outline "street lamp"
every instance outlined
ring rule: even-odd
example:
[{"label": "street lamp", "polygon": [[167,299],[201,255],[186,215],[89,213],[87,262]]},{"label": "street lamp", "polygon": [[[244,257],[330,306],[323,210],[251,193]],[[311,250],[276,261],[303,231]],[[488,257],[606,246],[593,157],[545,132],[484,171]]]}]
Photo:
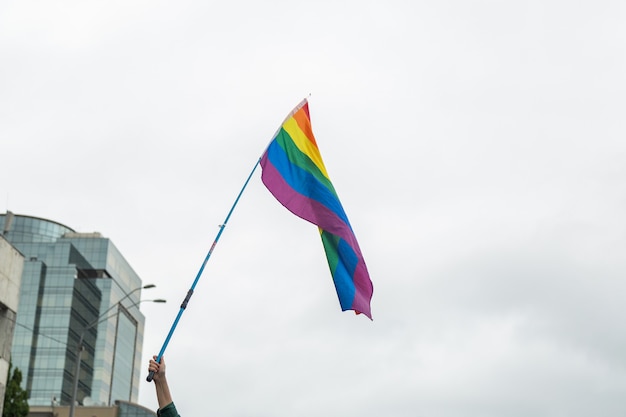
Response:
[{"label": "street lamp", "polygon": [[[108,317],[107,315],[110,311],[120,305],[126,299],[134,293],[143,289],[149,289],[157,286],[153,284],[148,284],[141,287],[136,288],[129,292],[121,299],[104,312],[97,317],[94,321],[89,324],[82,330],[77,347],[77,351],[76,366],[74,375],[73,388],[69,413],[69,417],[74,417],[75,408],[75,404],[77,400],[77,394],[82,353],[83,349],[83,341],[85,334],[87,331],[101,322],[111,318],[114,314]],[[158,301],[154,300],[146,300],[144,301],[161,302],[166,302],[166,300],[159,299]],[[129,307],[130,308],[140,303],[140,300]]]}]

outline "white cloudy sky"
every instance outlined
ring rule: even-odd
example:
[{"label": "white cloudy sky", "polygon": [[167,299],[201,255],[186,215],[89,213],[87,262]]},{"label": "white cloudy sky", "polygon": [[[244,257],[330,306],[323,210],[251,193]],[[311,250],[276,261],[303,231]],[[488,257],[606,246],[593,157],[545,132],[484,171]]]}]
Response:
[{"label": "white cloudy sky", "polygon": [[[309,92],[313,127],[330,174],[359,239],[375,288],[372,309],[375,321],[340,310],[315,227],[291,215],[264,189],[257,171],[228,225],[166,352],[173,394],[181,414],[243,417],[514,416],[622,416],[626,414],[626,165],[626,4],[621,1],[452,1],[149,1],[4,1],[0,5],[0,200],[4,210],[52,219],[84,232],[98,231],[111,238],[144,280],[159,286],[142,296],[169,298],[166,305],[142,304],[147,318],[144,363],[160,348],[182,300],[246,176],[286,114]],[[153,387],[142,382],[140,404],[156,409]]]}]

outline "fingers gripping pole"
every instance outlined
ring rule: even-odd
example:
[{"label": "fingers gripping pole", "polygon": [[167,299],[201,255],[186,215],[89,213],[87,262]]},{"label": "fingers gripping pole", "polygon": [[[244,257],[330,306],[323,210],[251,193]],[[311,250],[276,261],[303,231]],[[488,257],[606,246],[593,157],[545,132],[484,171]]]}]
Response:
[{"label": "fingers gripping pole", "polygon": [[[188,304],[196,286],[213,251],[227,223],[251,178],[260,162],[261,159],[259,158],[253,168],[246,180],[235,201],[227,215],[223,223],[219,226],[219,230],[195,278],[182,303],[179,311],[156,358],[156,362],[160,363],[162,357],[177,326],[180,319]],[[154,372],[150,371],[146,379],[149,383],[153,380]]]}]

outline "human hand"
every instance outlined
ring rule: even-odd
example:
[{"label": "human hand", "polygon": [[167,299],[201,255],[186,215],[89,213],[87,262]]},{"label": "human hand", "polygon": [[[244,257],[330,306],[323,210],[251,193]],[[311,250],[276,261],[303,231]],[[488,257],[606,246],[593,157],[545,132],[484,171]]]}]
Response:
[{"label": "human hand", "polygon": [[149,362],[148,372],[154,372],[153,379],[155,383],[161,380],[165,380],[165,373],[166,367],[164,357],[161,357],[160,363],[156,361],[157,357],[155,354]]}]

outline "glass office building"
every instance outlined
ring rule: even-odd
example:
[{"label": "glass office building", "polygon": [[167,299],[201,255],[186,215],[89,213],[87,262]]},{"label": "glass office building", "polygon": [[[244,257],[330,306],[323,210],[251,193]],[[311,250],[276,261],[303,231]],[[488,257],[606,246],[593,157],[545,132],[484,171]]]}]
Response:
[{"label": "glass office building", "polygon": [[[113,405],[116,400],[136,402],[138,398],[144,323],[144,317],[139,309],[142,281],[111,241],[97,233],[77,233],[69,227],[47,219],[11,214],[10,228],[4,232],[4,238],[25,256],[15,332],[12,348],[12,364],[22,370],[24,387],[29,393],[30,406],[57,404],[69,405],[72,397],[77,360],[79,356],[78,342],[82,339],[81,363],[78,382],[77,402],[86,405]],[[0,214],[0,224],[6,224],[5,219],[8,214]]]}]

